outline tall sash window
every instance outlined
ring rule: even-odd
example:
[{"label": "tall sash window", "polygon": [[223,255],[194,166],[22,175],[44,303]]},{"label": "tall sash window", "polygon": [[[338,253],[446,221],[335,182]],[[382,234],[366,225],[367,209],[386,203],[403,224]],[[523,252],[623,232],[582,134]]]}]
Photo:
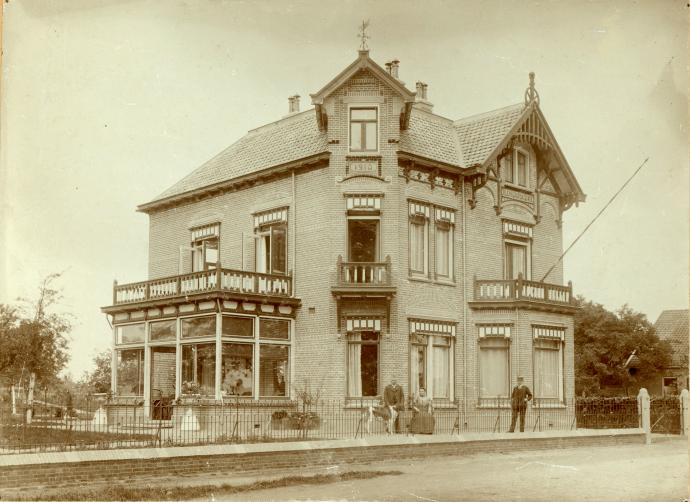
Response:
[{"label": "tall sash window", "polygon": [[373,397],[378,394],[379,368],[379,341],[381,329],[381,319],[369,317],[346,318],[347,342],[347,397]]},{"label": "tall sash window", "polygon": [[453,399],[453,351],[456,328],[455,322],[439,321],[433,321],[418,319],[410,319],[410,389],[411,395],[415,395],[423,387],[428,395],[436,399]]},{"label": "tall sash window", "polygon": [[487,405],[507,405],[510,389],[510,346],[511,326],[506,324],[483,324],[478,326],[479,342],[479,368],[480,404]]},{"label": "tall sash window", "polygon": [[281,208],[254,214],[255,242],[255,269],[257,272],[270,274],[287,274],[287,226],[288,208]]},{"label": "tall sash window", "polygon": [[563,347],[565,336],[565,327],[559,326],[533,325],[532,328],[534,340],[533,367],[534,393],[536,404],[546,405],[562,403],[564,394],[563,367]]},{"label": "tall sash window", "polygon": [[220,232],[220,223],[216,223],[194,228],[191,231],[192,242],[191,246],[192,250],[192,271],[195,272],[213,269],[217,267],[220,260],[219,250]]}]

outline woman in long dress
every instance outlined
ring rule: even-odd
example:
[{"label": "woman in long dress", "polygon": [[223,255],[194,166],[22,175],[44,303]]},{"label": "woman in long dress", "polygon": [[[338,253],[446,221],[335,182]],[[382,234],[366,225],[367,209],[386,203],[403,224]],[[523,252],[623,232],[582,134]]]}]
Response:
[{"label": "woman in long dress", "polygon": [[419,391],[412,404],[412,408],[414,414],[410,423],[410,432],[414,434],[432,434],[435,426],[435,420],[433,416],[433,408],[432,399],[426,395],[425,389],[420,388]]}]

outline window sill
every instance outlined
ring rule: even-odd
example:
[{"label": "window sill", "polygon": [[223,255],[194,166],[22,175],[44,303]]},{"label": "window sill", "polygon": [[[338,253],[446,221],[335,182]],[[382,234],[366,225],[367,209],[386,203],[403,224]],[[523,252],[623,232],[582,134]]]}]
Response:
[{"label": "window sill", "polygon": [[414,276],[410,275],[412,276],[408,276],[408,280],[411,281],[416,282],[427,283],[431,284],[432,280],[430,278],[423,276]]},{"label": "window sill", "polygon": [[510,182],[506,181],[503,182],[503,183],[505,187],[509,188],[526,193],[531,194],[533,193],[533,190],[526,186],[524,186]]},{"label": "window sill", "polygon": [[432,403],[433,409],[436,410],[457,409],[458,405],[450,400],[445,399],[443,400],[438,400],[440,401],[433,400]]},{"label": "window sill", "polygon": [[433,281],[433,283],[438,285],[452,287],[456,287],[456,282],[451,280],[449,280],[437,279]]},{"label": "window sill", "polygon": [[371,406],[379,406],[382,402],[377,398],[347,398],[345,403],[343,407],[345,409],[354,409],[352,410],[361,409],[365,409]]},{"label": "window sill", "polygon": [[532,405],[533,410],[534,409],[564,409],[568,407],[563,403],[536,403]]}]

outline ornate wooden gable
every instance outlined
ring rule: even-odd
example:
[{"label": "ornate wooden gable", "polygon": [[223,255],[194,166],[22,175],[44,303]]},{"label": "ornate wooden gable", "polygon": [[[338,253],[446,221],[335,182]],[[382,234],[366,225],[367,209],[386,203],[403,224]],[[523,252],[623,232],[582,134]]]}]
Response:
[{"label": "ornate wooden gable", "polygon": [[[504,205],[509,202],[519,202],[532,213],[537,223],[541,218],[540,199],[542,194],[554,195],[559,200],[558,217],[559,225],[562,213],[573,205],[585,201],[585,196],[559,146],[539,106],[539,96],[534,86],[534,74],[530,72],[530,85],[525,93],[525,109],[509,132],[482,164],[475,166],[478,172],[472,179],[472,196],[469,202],[471,207],[476,206],[475,193],[491,179],[496,182],[495,206],[496,212],[500,214]],[[503,183],[499,174],[499,167],[503,158],[511,154],[518,144],[529,144],[536,155],[537,175],[537,183],[533,190],[521,190]]]}]

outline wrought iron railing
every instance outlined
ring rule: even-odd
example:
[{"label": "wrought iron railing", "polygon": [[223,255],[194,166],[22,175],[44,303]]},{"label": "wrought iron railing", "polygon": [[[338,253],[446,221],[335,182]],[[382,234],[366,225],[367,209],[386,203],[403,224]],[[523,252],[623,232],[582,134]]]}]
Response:
[{"label": "wrought iron railing", "polygon": [[249,294],[289,297],[292,295],[292,276],[262,273],[222,268],[215,269],[120,285],[115,282],[113,289],[113,304],[118,305],[214,291],[222,291]]},{"label": "wrought iron railing", "polygon": [[[368,408],[377,404],[378,400],[319,400],[309,405],[293,400],[266,400],[238,399],[212,403],[184,400],[178,402],[158,400],[148,409],[143,404],[143,398],[126,401],[76,398],[72,401],[59,403],[34,403],[32,423],[27,422],[24,404],[18,405],[14,415],[10,407],[0,405],[0,454],[99,449],[178,446],[208,444],[344,439],[386,434],[386,422],[376,419],[369,421]],[[545,407],[538,397],[527,406],[525,430],[531,432],[602,428],[639,428],[639,417],[635,399],[580,399],[560,403],[558,407]],[[508,398],[497,398],[494,407],[489,400],[461,402],[434,402],[432,434],[441,435],[461,434],[467,432],[500,433],[508,431],[511,425],[512,413]],[[400,434],[415,434],[412,425],[415,411],[408,407],[401,411],[398,422]],[[668,403],[655,414],[652,405],[652,419],[658,423],[653,432],[662,432],[661,414],[671,416],[679,403],[677,399]],[[678,433],[680,428],[668,426],[668,431]]]},{"label": "wrought iron railing", "polygon": [[523,300],[560,305],[572,305],[574,300],[571,281],[566,286],[526,280],[520,277],[516,279],[506,280],[474,280],[474,301],[505,302]]},{"label": "wrought iron railing", "polygon": [[343,261],[342,256],[338,256],[337,266],[338,282],[339,286],[372,287],[391,286],[391,260],[389,255],[383,262],[347,262]]}]

